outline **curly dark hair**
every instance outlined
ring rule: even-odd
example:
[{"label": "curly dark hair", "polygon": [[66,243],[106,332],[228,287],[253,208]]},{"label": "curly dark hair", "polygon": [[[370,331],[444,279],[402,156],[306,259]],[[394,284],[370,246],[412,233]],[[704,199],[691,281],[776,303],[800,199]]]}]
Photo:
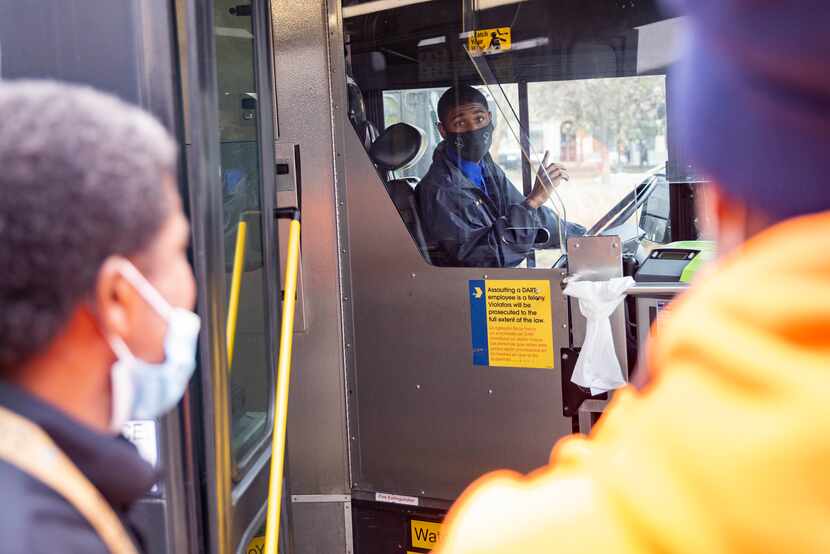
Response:
[{"label": "curly dark hair", "polygon": [[165,175],[176,175],[177,144],[152,116],[107,94],[85,87],[46,81],[0,81],[0,293],[0,373],[15,369],[47,346],[62,329],[79,303],[91,297],[101,263],[113,254],[129,256],[141,252],[155,238],[169,213],[163,184]]}]

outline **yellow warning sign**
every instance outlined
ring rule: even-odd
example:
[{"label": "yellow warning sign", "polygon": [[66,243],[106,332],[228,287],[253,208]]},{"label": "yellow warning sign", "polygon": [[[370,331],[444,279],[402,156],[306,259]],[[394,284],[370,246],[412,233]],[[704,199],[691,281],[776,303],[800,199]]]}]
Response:
[{"label": "yellow warning sign", "polygon": [[431,549],[435,547],[440,535],[441,524],[433,522],[414,520],[411,520],[411,536],[412,546],[416,548]]},{"label": "yellow warning sign", "polygon": [[469,285],[473,358],[473,364],[501,367],[554,368],[552,318],[550,284],[549,280],[470,280]]},{"label": "yellow warning sign", "polygon": [[263,554],[264,550],[265,543],[265,539],[264,535],[259,537],[256,537],[251,540],[246,549],[246,554]]},{"label": "yellow warning sign", "polygon": [[468,36],[468,49],[472,52],[492,53],[502,51],[510,50],[512,44],[511,37],[511,27],[502,27],[500,28],[484,29],[471,32]]}]

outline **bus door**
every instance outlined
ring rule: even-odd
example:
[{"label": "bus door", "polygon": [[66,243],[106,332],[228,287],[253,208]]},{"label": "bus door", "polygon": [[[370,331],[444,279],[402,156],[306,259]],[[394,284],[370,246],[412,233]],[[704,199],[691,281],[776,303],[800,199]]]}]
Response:
[{"label": "bus door", "polygon": [[144,529],[150,553],[191,552],[237,553],[246,551],[264,523],[271,433],[280,296],[277,230],[273,217],[275,205],[275,127],[269,32],[269,4],[263,0],[149,0],[138,2],[31,0],[23,8],[19,2],[0,0],[0,78],[50,78],[91,85],[151,111],[178,138],[181,147],[180,188],[193,230],[191,257],[198,283],[198,311],[203,321],[199,365],[184,400],[174,413],[155,421],[133,421],[124,430],[147,459],[164,469],[164,476],[135,510],[136,525]]},{"label": "bus door", "polygon": [[267,1],[213,0],[205,2],[176,2],[181,67],[187,70],[183,88],[186,145],[190,183],[191,214],[194,230],[196,255],[194,261],[200,292],[199,307],[205,326],[199,376],[200,396],[194,400],[185,421],[198,432],[200,442],[194,445],[194,463],[203,481],[201,546],[190,549],[231,554],[257,548],[265,520],[274,399],[274,371],[277,355],[280,296],[279,254],[274,211],[276,207],[276,175],[274,147],[276,132],[269,37],[270,19]]}]

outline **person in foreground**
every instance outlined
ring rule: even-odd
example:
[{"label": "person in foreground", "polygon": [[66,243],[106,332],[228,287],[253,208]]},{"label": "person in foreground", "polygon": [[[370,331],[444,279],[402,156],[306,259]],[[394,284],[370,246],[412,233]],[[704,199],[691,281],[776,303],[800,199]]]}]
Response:
[{"label": "person in foreground", "polygon": [[[416,190],[420,215],[427,241],[440,247],[442,266],[511,267],[518,265],[536,248],[558,248],[560,241],[559,218],[545,204],[561,181],[569,177],[563,167],[544,159],[532,191],[525,198],[515,187],[489,154],[493,132],[492,116],[484,95],[473,87],[463,85],[448,89],[439,100],[437,108],[439,121],[438,128],[443,140],[437,147],[429,170],[419,183]],[[561,236],[584,235],[585,229],[575,224],[565,224],[561,230]]]},{"label": "person in foreground", "polygon": [[156,470],[141,458],[134,446],[118,434],[128,419],[154,419],[178,404],[194,368],[200,319],[194,314],[195,282],[186,256],[190,233],[176,189],[177,146],[161,125],[147,114],[108,95],[87,88],[42,81],[0,82],[0,231],[3,243],[0,249],[0,393],[0,532],[2,553],[133,553],[143,551],[141,535],[129,522],[130,507],[159,480]]},{"label": "person in foreground", "polygon": [[680,6],[690,17],[691,35],[681,74],[679,107],[684,138],[694,161],[712,180],[704,196],[721,254],[713,269],[672,306],[655,331],[637,385],[619,391],[589,437],[570,436],[554,446],[549,465],[526,477],[504,471],[483,478],[466,491],[449,513],[436,554],[470,554],[607,552],[624,553],[830,552],[830,410],[830,260],[825,243],[830,233],[830,160],[830,74],[825,70],[830,54],[830,4],[823,1],[688,0]]}]

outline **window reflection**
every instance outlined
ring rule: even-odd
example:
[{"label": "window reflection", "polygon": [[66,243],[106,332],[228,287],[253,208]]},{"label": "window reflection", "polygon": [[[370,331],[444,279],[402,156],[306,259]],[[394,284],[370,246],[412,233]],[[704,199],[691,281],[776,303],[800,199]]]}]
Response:
[{"label": "window reflection", "polygon": [[[215,0],[214,8],[218,89],[219,93],[218,114],[220,130],[221,172],[227,297],[226,310],[230,323],[227,328],[229,357],[232,453],[237,465],[267,436],[271,385],[271,360],[267,330],[270,329],[268,303],[265,296],[265,276],[261,218],[261,193],[257,98],[254,58],[254,38],[250,12],[237,0]],[[239,284],[234,288],[234,276]]]}]

